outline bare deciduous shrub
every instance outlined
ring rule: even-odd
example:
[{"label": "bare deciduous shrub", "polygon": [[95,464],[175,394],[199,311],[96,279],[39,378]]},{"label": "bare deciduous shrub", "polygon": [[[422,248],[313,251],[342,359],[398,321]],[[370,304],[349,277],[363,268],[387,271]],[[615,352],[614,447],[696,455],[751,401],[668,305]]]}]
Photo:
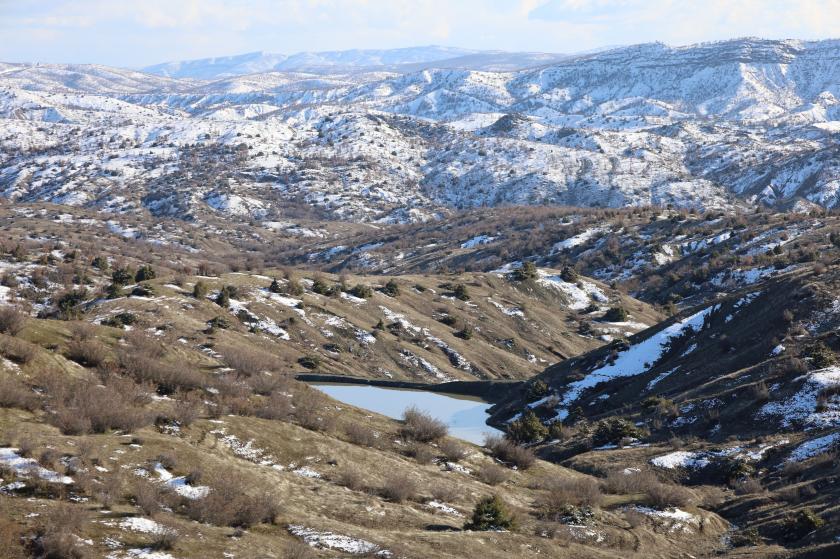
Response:
[{"label": "bare deciduous shrub", "polygon": [[226,365],[236,370],[240,375],[247,376],[251,376],[268,371],[273,371],[279,369],[279,364],[276,358],[268,354],[251,347],[243,345],[226,345],[217,349],[221,354]]},{"label": "bare deciduous shrub", "polygon": [[188,500],[186,504],[186,512],[190,518],[203,522],[221,526],[246,527],[263,522],[274,522],[279,512],[279,500],[271,494],[262,493],[253,496],[247,494],[246,489],[250,485],[238,475],[228,472],[223,476],[217,476],[207,484],[210,488],[209,494],[201,499]]},{"label": "bare deciduous shrub", "polygon": [[436,500],[440,502],[450,502],[455,501],[458,497],[458,493],[457,489],[454,485],[442,482],[437,481],[431,486],[430,491],[431,496]]},{"label": "bare deciduous shrub", "polygon": [[415,459],[420,464],[429,464],[433,462],[435,458],[435,451],[428,445],[415,442],[408,446],[406,451],[407,455]]},{"label": "bare deciduous shrub", "polygon": [[292,405],[291,398],[285,394],[278,392],[274,392],[259,405],[255,411],[256,416],[266,419],[281,420],[285,420],[291,415],[292,409]]},{"label": "bare deciduous shrub", "polygon": [[0,307],[0,333],[15,336],[24,328],[27,318],[25,314],[15,307],[11,306]]},{"label": "bare deciduous shrub", "polygon": [[293,402],[295,418],[302,427],[312,430],[326,430],[324,407],[324,398],[313,389],[305,387],[294,394]]},{"label": "bare deciduous shrub", "polygon": [[201,397],[193,393],[180,394],[176,399],[178,404],[174,407],[174,412],[173,416],[180,426],[189,427],[194,421],[200,417],[205,407]]},{"label": "bare deciduous shrub", "polygon": [[352,465],[344,465],[339,471],[336,478],[336,483],[355,491],[359,491],[365,488],[364,478],[360,470],[356,467]]},{"label": "bare deciduous shrub", "polygon": [[96,367],[104,363],[108,355],[108,350],[102,343],[94,339],[74,339],[69,342],[67,347],[66,356],[69,359],[87,367]]},{"label": "bare deciduous shrub", "polygon": [[158,550],[170,550],[174,548],[179,538],[179,533],[173,528],[165,525],[161,525],[152,532],[151,548]]},{"label": "bare deciduous shrub", "polygon": [[158,392],[165,394],[172,394],[180,390],[192,390],[201,388],[207,384],[206,376],[197,371],[188,367],[177,367],[150,357],[138,351],[132,351],[121,352],[118,357],[120,367],[127,374],[139,382],[150,382],[156,384]]},{"label": "bare deciduous shrub", "polygon": [[627,507],[623,512],[623,516],[625,520],[630,526],[632,528],[636,528],[640,526],[644,525],[647,520],[647,515],[646,515],[635,508],[631,508]]},{"label": "bare deciduous shrub", "polygon": [[17,408],[31,411],[37,408],[39,403],[39,399],[32,389],[19,380],[15,378],[0,374],[0,407],[9,408]]},{"label": "bare deciduous shrub", "polygon": [[404,423],[401,429],[401,434],[405,439],[421,442],[430,442],[446,436],[448,429],[445,423],[437,419],[413,406],[406,409],[403,415],[403,419]]},{"label": "bare deciduous shrub", "polygon": [[310,546],[307,545],[301,542],[291,542],[284,547],[283,554],[283,559],[313,559],[315,555]]},{"label": "bare deciduous shrub", "polygon": [[768,402],[770,393],[769,389],[764,381],[759,381],[759,382],[750,386],[748,390],[749,398],[758,404]]},{"label": "bare deciduous shrub", "polygon": [[107,381],[104,385],[82,381],[74,381],[60,375],[51,380],[48,392],[52,414],[48,415],[49,421],[61,429],[64,434],[83,434],[91,432],[101,433],[111,429],[120,429],[126,431],[131,431],[149,424],[153,421],[153,414],[134,401],[134,391],[125,391],[125,385],[116,378]]},{"label": "bare deciduous shrub", "polygon": [[692,493],[684,487],[675,484],[667,483],[658,483],[650,485],[646,490],[648,499],[651,505],[658,508],[663,508],[671,506],[678,507],[683,507],[692,503],[693,499]]},{"label": "bare deciduous shrub", "polygon": [[44,523],[37,529],[33,543],[33,551],[36,556],[51,559],[84,559],[87,555],[76,534],[80,532],[82,526],[86,520],[86,515],[84,510],[65,504],[60,504],[52,509],[44,518]]},{"label": "bare deciduous shrub", "polygon": [[485,447],[489,449],[492,455],[496,458],[506,463],[514,465],[519,469],[525,470],[532,466],[536,460],[536,457],[532,450],[518,445],[500,436],[491,435],[486,438],[485,443]]},{"label": "bare deciduous shrub", "polygon": [[254,393],[267,396],[276,391],[289,392],[290,388],[289,383],[287,379],[276,374],[267,374],[254,374],[246,381]]},{"label": "bare deciduous shrub", "polygon": [[36,345],[21,339],[16,338],[6,335],[0,335],[0,354],[12,361],[24,365],[30,363],[37,356],[38,348]]},{"label": "bare deciduous shrub", "polygon": [[344,428],[346,434],[350,442],[362,446],[373,447],[377,444],[377,439],[374,432],[370,427],[356,423],[351,423]]},{"label": "bare deciduous shrub", "polygon": [[120,499],[122,490],[123,480],[122,476],[119,471],[115,471],[103,476],[101,482],[95,484],[91,483],[91,491],[95,499],[102,504],[105,508],[109,509]]},{"label": "bare deciduous shrub", "polygon": [[603,481],[604,489],[608,492],[614,494],[634,494],[645,493],[651,485],[659,483],[658,479],[652,471],[643,469],[638,471],[628,470],[611,471]]},{"label": "bare deciduous shrub", "polygon": [[505,482],[510,478],[510,474],[509,470],[496,464],[490,463],[482,465],[477,474],[478,479],[484,483],[493,486],[499,485]]},{"label": "bare deciduous shrub", "polygon": [[153,483],[142,479],[137,479],[134,484],[132,491],[135,504],[146,516],[153,516],[161,510],[160,499],[161,492],[159,487]]},{"label": "bare deciduous shrub", "polygon": [[445,459],[451,462],[458,462],[467,456],[467,450],[463,445],[452,439],[446,439],[440,442],[439,447]]},{"label": "bare deciduous shrub", "polygon": [[394,502],[403,502],[412,498],[417,494],[417,485],[415,481],[404,472],[396,472],[389,475],[385,480],[380,490],[383,497]]},{"label": "bare deciduous shrub", "polygon": [[752,478],[747,478],[738,481],[735,485],[735,490],[737,494],[742,495],[762,493],[764,491],[764,487],[758,479]]},{"label": "bare deciduous shrub", "polygon": [[541,485],[543,492],[538,496],[536,504],[543,517],[556,520],[560,517],[567,514],[570,506],[575,507],[587,506],[592,507],[600,505],[603,500],[603,496],[598,482],[591,478],[580,477],[569,479],[550,479],[542,480]]},{"label": "bare deciduous shrub", "polygon": [[140,330],[133,330],[125,334],[123,338],[129,347],[130,351],[138,353],[152,359],[162,359],[166,354],[164,346],[160,342],[160,340],[148,335]]}]

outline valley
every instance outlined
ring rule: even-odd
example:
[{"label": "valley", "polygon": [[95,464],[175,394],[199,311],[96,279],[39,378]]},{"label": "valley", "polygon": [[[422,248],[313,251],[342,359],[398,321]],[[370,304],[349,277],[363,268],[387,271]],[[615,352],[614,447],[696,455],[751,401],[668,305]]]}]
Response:
[{"label": "valley", "polygon": [[157,64],[141,70],[70,64],[0,64],[0,547],[8,558],[121,559],[392,557],[396,559],[470,557],[815,559],[840,554],[840,216],[837,212],[840,42],[747,39],[676,47],[653,43],[576,54],[481,51],[440,47],[234,56]]}]

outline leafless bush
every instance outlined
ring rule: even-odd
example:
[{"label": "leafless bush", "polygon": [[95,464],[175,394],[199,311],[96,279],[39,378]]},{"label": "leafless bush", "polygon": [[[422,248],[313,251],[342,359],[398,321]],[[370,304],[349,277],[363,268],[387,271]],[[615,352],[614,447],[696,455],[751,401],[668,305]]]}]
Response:
[{"label": "leafless bush", "polygon": [[482,465],[477,474],[479,480],[486,484],[493,486],[499,485],[505,482],[510,478],[510,474],[509,470],[496,464],[490,463]]},{"label": "leafless bush", "polygon": [[160,340],[148,335],[140,330],[132,330],[124,335],[124,341],[128,344],[129,350],[140,354],[152,359],[162,359],[166,354],[165,348],[160,342]]},{"label": "leafless bush", "polygon": [[104,363],[108,355],[108,350],[102,343],[94,339],[75,339],[68,342],[66,353],[67,358],[80,364],[89,367],[96,367]]},{"label": "leafless bush", "polygon": [[283,559],[313,559],[315,556],[310,546],[300,542],[290,542],[285,547],[283,551]]},{"label": "leafless bush", "polygon": [[6,335],[0,335],[0,354],[12,361],[24,365],[34,360],[37,355],[38,349],[36,345],[21,339],[16,338]]},{"label": "leafless bush", "polygon": [[153,383],[158,387],[158,391],[164,394],[172,394],[180,390],[191,390],[203,387],[207,382],[206,377],[199,372],[188,367],[177,367],[147,356],[137,351],[129,351],[119,354],[119,364],[125,373],[139,382],[148,382]]},{"label": "leafless bush", "polygon": [[86,515],[84,511],[70,505],[60,504],[52,509],[44,518],[44,522],[38,529],[33,544],[35,555],[49,559],[83,559],[87,556],[76,535],[80,530],[86,519]]},{"label": "leafless bush", "polygon": [[189,427],[194,421],[200,417],[205,407],[205,405],[200,397],[194,396],[193,393],[183,394],[176,398],[177,402],[175,407],[173,416],[180,426]]},{"label": "leafless bush", "polygon": [[267,398],[263,402],[255,411],[256,416],[266,419],[279,420],[283,420],[288,419],[292,411],[291,398],[284,394],[278,392],[274,392]]},{"label": "leafless bush", "polygon": [[647,519],[647,515],[634,508],[628,508],[623,511],[623,515],[625,520],[632,528],[636,528],[640,526],[644,525]]},{"label": "leafless bush", "polygon": [[111,429],[131,431],[151,423],[154,419],[152,414],[132,400],[133,394],[122,389],[122,383],[101,385],[90,382],[73,381],[66,378],[61,382],[54,382],[50,388],[50,406],[54,412],[49,416],[51,422],[61,429],[63,433],[76,435],[92,432],[101,433]]},{"label": "leafless bush", "polygon": [[304,388],[295,394],[293,400],[295,417],[299,424],[305,428],[312,430],[325,430],[326,426],[324,408],[324,398],[313,389]]},{"label": "leafless bush", "polygon": [[0,374],[0,407],[7,408],[17,408],[32,411],[38,407],[39,400],[35,392],[18,379]]},{"label": "leafless bush", "polygon": [[336,483],[355,491],[359,491],[365,488],[364,478],[360,470],[356,467],[352,465],[344,465],[339,471],[336,478]]},{"label": "leafless bush", "polygon": [[103,505],[103,507],[110,509],[120,498],[123,484],[123,479],[119,471],[117,470],[102,477],[101,483],[91,484],[91,491],[95,499]]},{"label": "leafless bush", "polygon": [[388,475],[385,480],[381,488],[381,492],[382,496],[389,500],[396,502],[403,502],[412,498],[417,494],[417,485],[415,481],[404,472],[395,472]]},{"label": "leafless bush", "polygon": [[736,494],[742,495],[762,493],[764,488],[760,481],[754,478],[746,478],[738,481],[735,485]]},{"label": "leafless bush", "polygon": [[0,333],[15,336],[24,328],[27,318],[25,314],[15,307],[11,306],[0,307]]},{"label": "leafless bush", "polygon": [[420,464],[431,464],[435,458],[435,453],[429,445],[415,442],[408,446],[407,451],[408,456],[412,457]]},{"label": "leafless bush", "polygon": [[174,528],[167,526],[161,525],[153,531],[152,536],[151,545],[152,549],[161,550],[171,550],[176,544],[180,537],[178,532]]},{"label": "leafless bush", "polygon": [[678,507],[683,507],[692,503],[693,499],[692,493],[684,487],[675,484],[667,483],[657,483],[649,486],[646,490],[648,499],[651,505],[658,508],[663,508],[671,506]]},{"label": "leafless bush", "polygon": [[485,441],[485,447],[489,449],[492,455],[496,458],[506,463],[514,465],[521,470],[525,470],[531,467],[537,459],[532,450],[518,445],[502,437],[494,435],[489,435]]},{"label": "leafless bush", "polygon": [[632,471],[632,470],[611,471],[603,481],[604,490],[613,494],[632,494],[645,493],[651,485],[659,483],[659,481],[655,474],[649,470]]},{"label": "leafless bush", "polygon": [[160,499],[160,488],[153,483],[143,479],[139,479],[135,481],[132,491],[135,504],[146,516],[153,516],[161,510]]},{"label": "leafless bush", "polygon": [[459,494],[457,488],[452,484],[451,484],[436,480],[430,489],[431,496],[436,500],[442,502],[451,502],[456,500]]},{"label": "leafless bush", "polygon": [[570,479],[548,479],[541,482],[542,492],[538,497],[536,502],[537,508],[541,511],[541,515],[545,518],[556,520],[561,516],[566,514],[569,506],[579,507],[584,506],[599,506],[604,499],[598,482],[591,478],[579,477]]},{"label": "leafless bush", "polygon": [[406,409],[403,415],[403,419],[404,423],[401,429],[401,433],[404,438],[420,442],[429,442],[445,437],[448,431],[446,424],[441,421],[413,406]]},{"label": "leafless bush", "polygon": [[38,463],[46,468],[55,469],[60,456],[59,452],[55,449],[47,448],[42,451],[38,458]]},{"label": "leafless bush", "polygon": [[764,381],[759,381],[759,382],[750,386],[749,391],[749,396],[751,400],[757,403],[763,403],[768,401],[770,393],[769,389]]},{"label": "leafless bush", "polygon": [[221,354],[226,365],[234,369],[240,374],[244,376],[251,376],[268,371],[273,371],[279,369],[279,364],[276,358],[268,354],[251,347],[243,345],[227,345],[217,349]]},{"label": "leafless bush", "polygon": [[241,477],[228,473],[223,477],[219,476],[209,482],[210,491],[204,498],[187,501],[187,513],[190,518],[203,522],[221,526],[246,527],[262,522],[274,522],[279,512],[278,499],[272,495],[263,493],[253,496],[247,494],[246,489],[249,485]]},{"label": "leafless bush", "polygon": [[256,394],[265,395],[269,395],[276,391],[289,392],[290,388],[289,383],[287,379],[276,374],[255,374],[248,379],[247,383]]},{"label": "leafless bush", "polygon": [[374,447],[377,443],[377,439],[373,430],[368,426],[357,423],[351,423],[344,428],[345,432],[350,442],[361,446]]},{"label": "leafless bush", "polygon": [[451,462],[458,462],[467,456],[467,450],[463,445],[452,439],[446,439],[440,442],[439,447],[445,459]]}]

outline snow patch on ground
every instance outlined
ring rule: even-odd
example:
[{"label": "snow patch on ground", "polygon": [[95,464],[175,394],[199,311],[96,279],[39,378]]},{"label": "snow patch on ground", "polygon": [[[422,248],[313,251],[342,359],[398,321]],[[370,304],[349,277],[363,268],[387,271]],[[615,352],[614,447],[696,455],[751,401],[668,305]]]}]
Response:
[{"label": "snow patch on ground", "polygon": [[17,453],[18,448],[5,447],[7,448],[0,448],[0,465],[4,466],[14,471],[17,476],[24,477],[28,477],[34,475],[46,481],[53,483],[59,483],[67,485],[74,483],[74,481],[71,477],[62,475],[52,470],[40,466],[36,460],[29,458],[24,458]]},{"label": "snow patch on ground", "polygon": [[768,402],[758,412],[759,417],[772,417],[779,418],[782,427],[789,428],[801,423],[807,428],[826,428],[840,425],[840,396],[832,395],[825,399],[821,411],[817,411],[817,403],[821,392],[827,389],[835,389],[840,386],[840,367],[835,366],[807,373],[804,377],[804,381],[798,392],[785,400]]},{"label": "snow patch on ground", "polygon": [[631,346],[626,350],[620,353],[614,362],[593,370],[582,379],[571,383],[567,386],[561,402],[557,417],[562,420],[568,415],[568,408],[584,391],[601,383],[617,378],[635,376],[645,372],[658,361],[667,349],[672,339],[679,337],[687,333],[699,331],[703,327],[706,318],[715,307],[708,307],[659,331],[648,338]]},{"label": "snow patch on ground", "polygon": [[787,460],[789,462],[800,462],[823,453],[827,452],[840,444],[840,433],[836,432],[807,441],[803,443],[793,450]]},{"label": "snow patch on ground", "polygon": [[348,536],[336,534],[331,532],[314,530],[301,525],[289,525],[287,528],[290,533],[300,538],[307,544],[313,547],[334,550],[349,553],[353,555],[373,554],[386,557],[392,554],[385,550],[380,550],[379,546],[375,544],[365,540]]}]

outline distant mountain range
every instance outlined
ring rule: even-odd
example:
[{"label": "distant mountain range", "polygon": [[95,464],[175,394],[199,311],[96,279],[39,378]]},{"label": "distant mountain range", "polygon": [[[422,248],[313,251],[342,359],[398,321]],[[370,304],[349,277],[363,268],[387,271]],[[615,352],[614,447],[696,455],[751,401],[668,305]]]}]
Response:
[{"label": "distant mountain range", "polygon": [[263,52],[256,52],[239,55],[162,63],[144,68],[143,71],[168,77],[205,80],[265,72],[300,72],[323,73],[349,72],[362,70],[385,69],[397,71],[414,71],[431,67],[442,68],[457,68],[493,71],[513,71],[541,64],[548,64],[566,57],[565,55],[545,53],[515,53],[499,51],[483,51],[437,46],[407,48],[311,52],[303,52],[291,55]]},{"label": "distant mountain range", "polygon": [[[285,56],[260,54],[172,64],[154,74],[101,66],[3,64],[0,72],[0,194],[14,200],[41,200],[131,212],[143,207],[155,213],[195,219],[206,212],[273,220],[290,211],[316,211],[324,219],[396,222],[430,220],[454,209],[511,204],[552,204],[586,206],[670,205],[727,209],[762,204],[788,210],[840,206],[840,42],[742,39],[680,47],[645,44],[574,56],[477,52],[437,47],[383,51],[354,51]],[[506,71],[485,70],[493,64]]]}]

